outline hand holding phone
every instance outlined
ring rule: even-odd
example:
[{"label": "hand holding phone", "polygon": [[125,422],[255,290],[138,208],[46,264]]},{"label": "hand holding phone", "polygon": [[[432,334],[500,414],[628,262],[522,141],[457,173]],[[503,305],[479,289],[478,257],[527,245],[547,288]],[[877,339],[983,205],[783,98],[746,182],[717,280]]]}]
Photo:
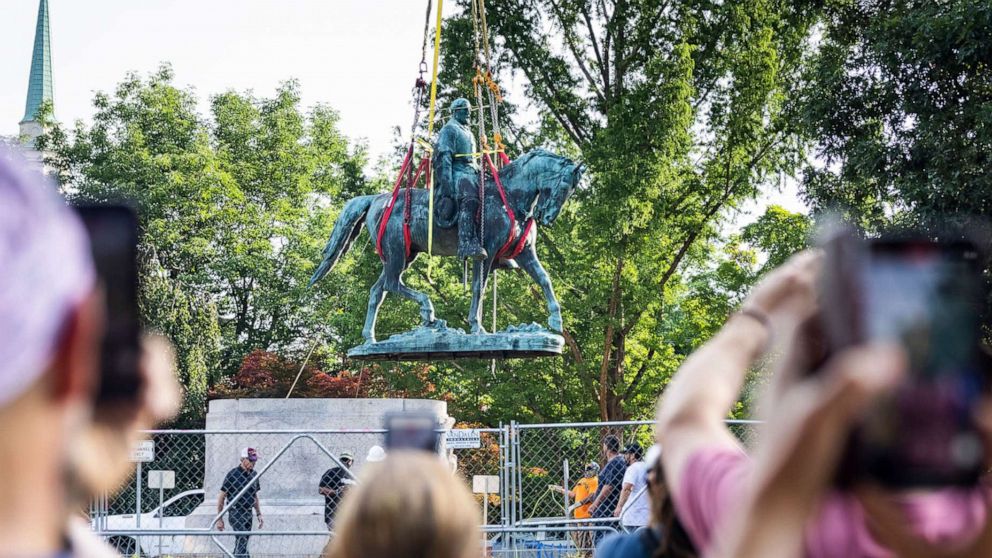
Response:
[{"label": "hand holding phone", "polygon": [[827,238],[823,292],[823,323],[830,354],[835,354],[851,346],[867,343],[890,343],[901,347],[907,357],[908,373],[901,385],[871,408],[852,435],[841,469],[840,483],[847,484],[866,477],[891,487],[975,485],[985,463],[985,442],[976,422],[976,412],[986,384],[985,364],[980,352],[980,325],[985,292],[978,248],[972,240],[939,241],[913,235],[867,240],[858,239],[851,231],[840,230]]},{"label": "hand holding phone", "polygon": [[106,328],[101,347],[101,375],[96,400],[98,415],[102,409],[120,405],[134,406],[139,404],[143,380],[139,367],[142,354],[138,302],[138,267],[137,263],[138,223],[135,211],[124,205],[89,205],[76,208],[89,235],[97,275],[105,300]]}]

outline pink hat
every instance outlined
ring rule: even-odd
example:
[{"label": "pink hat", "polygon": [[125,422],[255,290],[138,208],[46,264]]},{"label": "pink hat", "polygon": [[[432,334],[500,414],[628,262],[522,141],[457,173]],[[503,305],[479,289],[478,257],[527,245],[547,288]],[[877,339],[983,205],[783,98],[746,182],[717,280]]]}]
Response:
[{"label": "pink hat", "polygon": [[5,405],[19,396],[38,380],[49,364],[61,331],[70,312],[91,292],[95,281],[87,237],[82,225],[58,194],[53,184],[39,173],[28,171],[22,158],[7,148],[0,147],[0,406]]}]

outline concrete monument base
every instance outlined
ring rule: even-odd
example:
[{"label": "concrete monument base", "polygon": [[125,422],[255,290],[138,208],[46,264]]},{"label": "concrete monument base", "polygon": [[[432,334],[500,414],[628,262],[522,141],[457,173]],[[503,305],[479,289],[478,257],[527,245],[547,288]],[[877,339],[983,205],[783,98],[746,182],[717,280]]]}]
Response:
[{"label": "concrete monument base", "polygon": [[[359,474],[365,465],[369,447],[384,445],[382,433],[373,431],[382,429],[384,415],[391,412],[414,411],[433,413],[444,428],[450,428],[455,420],[447,415],[447,404],[442,401],[411,399],[242,399],[211,401],[206,419],[204,488],[205,500],[186,520],[186,528],[205,528],[216,515],[218,495],[227,471],[239,466],[240,451],[247,447],[255,448],[260,456],[255,466],[260,484],[259,498],[266,531],[327,531],[323,516],[324,498],[317,492],[320,479],[326,470],[336,466],[321,446],[336,457],[346,450],[355,456],[354,473]],[[255,536],[250,538],[249,551],[252,556],[319,556],[328,536]],[[211,537],[190,536],[183,543],[184,553],[224,556]],[[234,536],[224,535],[217,539],[228,551],[234,551]],[[282,430],[295,430],[318,433],[292,434],[271,432]],[[257,518],[252,527],[258,529]]]}]

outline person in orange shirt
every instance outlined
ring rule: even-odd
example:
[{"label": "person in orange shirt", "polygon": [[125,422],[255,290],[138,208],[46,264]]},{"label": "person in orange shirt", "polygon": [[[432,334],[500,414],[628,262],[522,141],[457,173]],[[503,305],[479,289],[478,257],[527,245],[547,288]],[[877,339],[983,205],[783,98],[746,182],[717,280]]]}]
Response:
[{"label": "person in orange shirt", "polygon": [[[589,506],[595,498],[598,487],[598,476],[600,468],[597,463],[593,462],[586,465],[583,477],[576,482],[572,489],[567,492],[568,497],[574,500],[574,504],[568,507],[568,512],[573,514],[574,519],[589,519],[591,515]],[[591,533],[583,531],[573,531],[573,539],[577,548],[583,556],[591,555],[592,547]],[[550,485],[548,489],[560,493],[565,493],[564,487],[557,485]]]}]

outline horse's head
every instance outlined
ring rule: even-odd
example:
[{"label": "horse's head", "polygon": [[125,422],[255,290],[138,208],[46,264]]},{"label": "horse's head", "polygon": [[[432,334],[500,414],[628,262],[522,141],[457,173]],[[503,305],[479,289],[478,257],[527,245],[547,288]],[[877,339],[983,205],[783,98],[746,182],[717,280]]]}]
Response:
[{"label": "horse's head", "polygon": [[555,221],[565,203],[575,190],[580,182],[585,170],[585,164],[577,164],[567,158],[559,156],[542,149],[536,149],[526,155],[528,159],[526,164],[529,180],[537,195],[532,216],[540,225],[549,225]]}]

